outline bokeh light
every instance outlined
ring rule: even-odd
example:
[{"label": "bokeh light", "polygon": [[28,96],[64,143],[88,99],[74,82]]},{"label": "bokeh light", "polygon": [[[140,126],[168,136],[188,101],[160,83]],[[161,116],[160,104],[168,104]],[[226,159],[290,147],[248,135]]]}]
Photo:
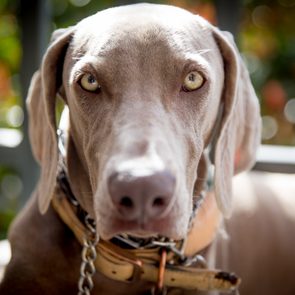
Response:
[{"label": "bokeh light", "polygon": [[289,100],[285,106],[284,110],[284,114],[287,120],[291,123],[295,124],[295,98],[292,98],[294,99]]},{"label": "bokeh light", "polygon": [[255,8],[252,14],[252,20],[255,25],[262,28],[268,25],[268,20],[271,16],[272,11],[270,7],[266,5],[260,5]]},{"label": "bokeh light", "polygon": [[70,3],[75,6],[77,7],[81,7],[85,6],[90,3],[91,0],[70,0]]},{"label": "bokeh light", "polygon": [[266,83],[262,89],[262,96],[266,104],[267,108],[273,111],[282,111],[285,105],[286,101],[286,97],[287,95],[282,85],[279,81],[275,80],[271,80]]},{"label": "bokeh light", "polygon": [[23,186],[22,181],[19,176],[18,176],[14,174],[8,174],[4,176],[1,182],[1,190],[4,196],[8,199],[12,200],[17,198],[20,194],[22,190]]},{"label": "bokeh light", "polygon": [[24,119],[24,115],[23,111],[21,107],[17,105],[14,105],[7,111],[6,116],[7,123],[12,127],[20,127],[22,124]]},{"label": "bokeh light", "polygon": [[275,118],[271,116],[263,116],[262,119],[262,139],[264,140],[268,140],[274,137],[278,131],[278,124]]}]

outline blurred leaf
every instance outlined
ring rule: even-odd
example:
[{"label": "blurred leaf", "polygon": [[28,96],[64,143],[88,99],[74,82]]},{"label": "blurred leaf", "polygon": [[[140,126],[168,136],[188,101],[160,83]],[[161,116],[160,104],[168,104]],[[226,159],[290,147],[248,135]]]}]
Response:
[{"label": "blurred leaf", "polygon": [[3,239],[7,238],[7,231],[10,224],[14,218],[16,214],[16,213],[10,210],[5,210],[7,211],[0,211],[0,240]]}]

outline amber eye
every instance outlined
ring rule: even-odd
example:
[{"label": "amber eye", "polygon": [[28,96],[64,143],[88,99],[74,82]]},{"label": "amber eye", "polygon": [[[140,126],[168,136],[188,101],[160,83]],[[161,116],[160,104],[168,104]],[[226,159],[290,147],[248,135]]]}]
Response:
[{"label": "amber eye", "polygon": [[202,75],[198,72],[196,71],[192,71],[185,77],[182,88],[183,88],[184,91],[193,91],[199,88],[203,85],[204,81],[204,79]]},{"label": "amber eye", "polygon": [[101,87],[98,83],[98,82],[92,74],[88,73],[85,73],[80,80],[80,84],[83,89],[90,92],[95,92],[99,91]]}]

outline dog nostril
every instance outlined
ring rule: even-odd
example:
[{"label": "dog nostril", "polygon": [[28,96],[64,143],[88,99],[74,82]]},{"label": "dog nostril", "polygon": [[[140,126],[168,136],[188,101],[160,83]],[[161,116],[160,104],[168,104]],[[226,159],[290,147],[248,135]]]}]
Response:
[{"label": "dog nostril", "polygon": [[161,207],[165,205],[165,202],[163,197],[156,197],[153,202],[152,205],[152,207]]},{"label": "dog nostril", "polygon": [[133,208],[134,204],[132,200],[129,196],[123,196],[121,200],[120,201],[120,205],[126,208]]},{"label": "dog nostril", "polygon": [[108,189],[112,202],[120,216],[126,220],[144,220],[160,218],[164,217],[169,211],[170,205],[173,201],[176,179],[174,175],[169,170],[154,171],[153,173],[145,175],[137,174],[138,170],[132,171],[115,172],[110,175],[108,179]]}]

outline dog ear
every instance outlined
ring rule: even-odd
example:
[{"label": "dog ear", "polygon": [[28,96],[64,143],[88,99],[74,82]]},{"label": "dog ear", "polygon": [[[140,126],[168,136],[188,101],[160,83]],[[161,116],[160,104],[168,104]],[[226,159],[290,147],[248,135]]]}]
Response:
[{"label": "dog ear", "polygon": [[40,211],[43,215],[47,211],[55,185],[56,179],[58,156],[55,109],[57,92],[62,83],[62,74],[63,62],[66,50],[73,32],[73,28],[63,29],[58,30],[53,33],[51,43],[46,52],[43,58],[40,70],[35,73],[31,81],[27,99],[27,104],[29,115],[29,132],[33,153],[35,157],[41,166],[41,173],[39,182],[36,190],[38,197]]},{"label": "dog ear", "polygon": [[214,180],[215,184],[215,191],[217,203],[225,217],[230,217],[232,209],[232,179],[233,175],[247,169],[251,168],[255,161],[256,150],[260,142],[261,127],[259,103],[252,85],[250,79],[248,72],[241,58],[230,33],[224,32],[214,28],[213,33],[214,37],[222,56],[224,65],[224,84],[221,102],[223,105],[223,111],[220,129],[216,142],[214,158],[215,170]]}]

